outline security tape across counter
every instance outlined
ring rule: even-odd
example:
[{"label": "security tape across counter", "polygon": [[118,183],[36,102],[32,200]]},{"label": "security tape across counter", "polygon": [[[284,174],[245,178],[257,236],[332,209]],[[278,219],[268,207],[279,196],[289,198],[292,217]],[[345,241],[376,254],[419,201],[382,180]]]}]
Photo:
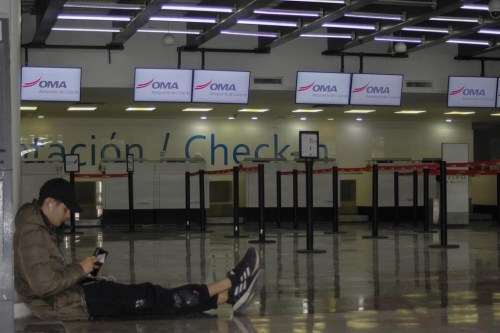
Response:
[{"label": "security tape across counter", "polygon": [[[305,174],[303,161],[288,161],[264,159],[252,159],[230,169],[206,171],[206,162],[202,159],[172,159],[168,161],[139,161],[135,165],[132,198],[133,202],[132,209],[150,210],[161,209],[183,210],[185,229],[191,230],[191,221],[199,222],[201,231],[206,231],[206,210],[209,206],[209,186],[208,175],[233,175],[233,237],[239,237],[240,205],[239,174],[245,174],[246,190],[246,207],[258,207],[260,214],[259,223],[267,223],[264,208],[274,208],[276,212],[276,227],[282,227],[281,209],[288,207],[293,209],[293,228],[298,229],[297,208],[303,207],[304,187],[299,181],[299,175]],[[490,168],[500,165],[500,161],[449,163],[443,162],[394,165],[393,161],[372,161],[368,166],[353,168],[338,168],[333,160],[320,161],[314,162],[314,207],[329,206],[333,213],[333,231],[338,233],[338,173],[372,173],[372,236],[377,236],[377,212],[380,193],[378,189],[380,173],[386,177],[389,173],[394,180],[394,193],[395,225],[398,225],[397,211],[399,207],[399,179],[405,176],[413,176],[413,196],[418,198],[416,182],[419,176],[424,175],[424,231],[428,230],[429,220],[429,176],[438,176],[444,173],[448,176],[468,176],[497,175],[497,184],[500,184],[500,170]],[[100,179],[103,183],[103,212],[115,210],[131,210],[127,196],[128,188],[126,164],[124,160],[110,160],[102,162],[100,174],[73,174],[78,179]],[[46,179],[63,175],[60,163],[54,162],[38,163],[23,163],[23,180],[36,179],[43,183]],[[446,221],[446,200],[440,200],[440,221]],[[414,226],[417,227],[416,212],[418,201],[413,199],[414,215]],[[446,193],[446,182],[440,182],[440,193]],[[259,166],[266,170],[263,176],[258,175]],[[138,225],[142,222],[132,217],[131,222]],[[30,176],[29,168],[39,170]],[[272,197],[274,205],[269,205],[268,197]],[[500,211],[500,203],[497,196],[497,211]],[[103,216],[103,225],[107,224]],[[324,200],[325,197],[333,200]]]}]

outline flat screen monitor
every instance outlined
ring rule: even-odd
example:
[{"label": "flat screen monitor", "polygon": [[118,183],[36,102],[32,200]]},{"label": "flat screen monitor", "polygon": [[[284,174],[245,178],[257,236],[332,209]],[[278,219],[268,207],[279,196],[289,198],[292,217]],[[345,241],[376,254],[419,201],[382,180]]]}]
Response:
[{"label": "flat screen monitor", "polygon": [[31,67],[22,67],[21,74],[21,101],[45,101],[68,102],[80,102],[81,86],[81,76],[82,72],[81,68]]},{"label": "flat screen monitor", "polygon": [[192,102],[211,103],[247,104],[249,96],[250,76],[250,72],[246,71],[227,71],[205,70],[194,70],[193,81],[193,95]]},{"label": "flat screen monitor", "polygon": [[350,104],[357,105],[372,105],[395,106],[401,106],[403,75],[381,74],[352,74],[352,79],[350,100]]},{"label": "flat screen monitor", "polygon": [[151,68],[135,68],[134,79],[134,101],[161,102],[191,102],[192,94],[192,89],[193,71],[185,69],[173,69]]},{"label": "flat screen monitor", "polygon": [[469,77],[449,76],[448,87],[448,94],[447,107],[495,107],[497,91],[497,85],[498,79],[490,77]]},{"label": "flat screen monitor", "polygon": [[349,102],[349,95],[351,80],[351,74],[340,73],[310,72],[298,71],[297,76],[295,94],[295,102],[298,104],[318,104],[347,105]]}]

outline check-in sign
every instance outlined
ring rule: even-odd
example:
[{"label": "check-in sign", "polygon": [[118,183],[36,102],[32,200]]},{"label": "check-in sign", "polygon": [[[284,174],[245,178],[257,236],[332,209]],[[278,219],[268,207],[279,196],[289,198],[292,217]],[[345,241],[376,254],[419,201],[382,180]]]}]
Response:
[{"label": "check-in sign", "polygon": [[302,72],[297,72],[296,97],[296,103],[313,104],[349,104],[349,93],[351,77],[351,74],[339,73]]},{"label": "check-in sign", "polygon": [[134,101],[148,101],[171,102],[191,102],[192,84],[192,70],[174,69],[137,68],[135,69],[134,88]]},{"label": "check-in sign", "polygon": [[193,87],[193,102],[223,103],[248,104],[250,76],[250,72],[230,71],[195,70],[194,70]]},{"label": "check-in sign", "polygon": [[461,77],[449,76],[448,93],[448,107],[495,107],[497,91],[497,78],[479,77]]},{"label": "check-in sign", "polygon": [[399,106],[401,103],[403,75],[391,75],[369,74],[352,74],[352,84],[351,89],[350,104],[361,105],[376,105]]},{"label": "check-in sign", "polygon": [[81,80],[81,68],[64,68],[42,67],[22,67],[21,76],[21,100],[26,101],[49,101],[80,102]]}]

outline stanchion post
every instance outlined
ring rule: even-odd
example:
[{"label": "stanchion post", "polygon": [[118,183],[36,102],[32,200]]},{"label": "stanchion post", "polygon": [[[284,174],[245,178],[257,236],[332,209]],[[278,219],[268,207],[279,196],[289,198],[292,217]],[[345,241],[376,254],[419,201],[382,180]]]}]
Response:
[{"label": "stanchion post", "polygon": [[333,210],[332,225],[332,231],[326,231],[325,234],[338,234],[347,233],[345,232],[340,232],[339,229],[339,211],[338,207],[339,199],[338,186],[339,182],[338,177],[338,168],[339,167],[336,166],[332,167],[332,206]]},{"label": "stanchion post", "polygon": [[413,170],[412,174],[413,178],[413,224],[414,228],[418,228],[418,172],[417,170]]},{"label": "stanchion post", "polygon": [[440,210],[439,214],[440,226],[440,244],[434,244],[428,246],[431,248],[458,248],[460,245],[448,244],[447,235],[447,182],[446,165],[446,161],[440,161],[440,203]]},{"label": "stanchion post", "polygon": [[[76,232],[75,213],[75,212],[71,210],[70,214],[70,218],[71,232],[72,234]],[[75,186],[75,172],[71,172],[69,173],[70,179],[70,183],[74,191],[75,191],[76,187]]]},{"label": "stanchion post", "polygon": [[249,243],[276,243],[272,240],[266,240],[265,233],[265,193],[264,170],[264,164],[258,164],[258,194],[259,216],[259,240],[250,240]]},{"label": "stanchion post", "polygon": [[276,174],[276,196],[277,200],[276,207],[276,227],[280,228],[281,226],[281,177],[281,171],[277,171]]},{"label": "stanchion post", "polygon": [[293,169],[292,175],[293,195],[293,227],[294,229],[298,229],[298,171],[297,169]]},{"label": "stanchion post", "polygon": [[423,171],[423,190],[424,210],[423,231],[428,233],[429,229],[429,216],[430,212],[429,197],[429,170],[430,169],[426,168]]},{"label": "stanchion post", "polygon": [[129,211],[129,229],[130,233],[135,231],[134,220],[134,205],[133,184],[133,171],[129,171],[127,172],[128,176],[128,191]]},{"label": "stanchion post", "polygon": [[386,236],[379,236],[378,233],[378,166],[375,162],[372,166],[372,236],[363,236],[363,238],[372,239],[382,239],[389,238]]},{"label": "stanchion post", "polygon": [[200,228],[201,232],[205,232],[206,230],[206,220],[205,199],[205,170],[201,169],[200,171],[199,169],[199,180],[200,210]]},{"label": "stanchion post", "polygon": [[500,173],[497,173],[496,176],[496,180],[497,188],[496,186],[497,198],[497,217],[496,215],[497,222],[497,226],[500,226]]},{"label": "stanchion post", "polygon": [[233,170],[233,235],[227,235],[223,237],[228,238],[248,238],[248,235],[240,235],[239,216],[239,167],[234,165]]},{"label": "stanchion post", "polygon": [[394,224],[395,226],[399,226],[399,172],[395,170],[394,175]]},{"label": "stanchion post", "polygon": [[185,174],[185,231],[189,231],[191,227],[190,220],[191,216],[190,215],[190,203],[191,199],[190,188],[190,178],[191,176],[189,171],[186,171]]}]

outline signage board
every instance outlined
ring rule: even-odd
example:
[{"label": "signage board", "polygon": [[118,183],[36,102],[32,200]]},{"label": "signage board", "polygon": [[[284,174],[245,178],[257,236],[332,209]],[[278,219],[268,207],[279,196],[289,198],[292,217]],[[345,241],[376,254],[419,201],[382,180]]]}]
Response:
[{"label": "signage board", "polygon": [[295,95],[295,102],[298,104],[336,104],[345,105],[349,103],[349,95],[351,79],[351,74],[341,73],[302,72],[297,72],[297,77]]},{"label": "signage board", "polygon": [[379,74],[352,74],[352,81],[350,99],[350,104],[359,105],[374,105],[399,106],[401,103],[403,75]]},{"label": "signage board", "polygon": [[136,68],[134,78],[134,101],[183,102],[191,102],[193,70],[176,69],[142,68]]},{"label": "signage board", "polygon": [[244,71],[225,71],[203,70],[194,70],[193,83],[193,95],[192,102],[221,103],[248,104],[248,102],[250,79],[250,72]]},{"label": "signage board", "polygon": [[497,92],[497,78],[485,77],[464,77],[450,76],[448,83],[448,98],[447,107],[495,107],[496,96]]},{"label": "signage board", "polygon": [[21,76],[21,101],[50,101],[73,102],[80,102],[81,80],[81,68],[66,68],[44,67],[22,67]]}]

